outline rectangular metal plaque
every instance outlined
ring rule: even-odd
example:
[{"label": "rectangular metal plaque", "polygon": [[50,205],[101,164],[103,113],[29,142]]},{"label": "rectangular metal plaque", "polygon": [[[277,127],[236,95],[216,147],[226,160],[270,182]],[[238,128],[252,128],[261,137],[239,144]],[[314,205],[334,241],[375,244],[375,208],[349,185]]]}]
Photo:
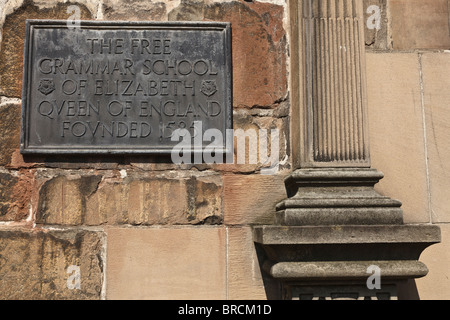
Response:
[{"label": "rectangular metal plaque", "polygon": [[219,129],[223,134],[223,152],[226,152],[226,130],[232,128],[231,32],[229,23],[203,22],[188,23],[184,22],[151,23],[147,22],[116,22],[82,21],[79,27],[68,26],[66,21],[28,20],[26,26],[23,90],[21,153],[81,154],[85,153],[100,154],[153,154],[168,153],[180,142],[171,140],[172,133],[180,127],[189,130],[193,141],[201,127],[202,134],[209,129]]}]

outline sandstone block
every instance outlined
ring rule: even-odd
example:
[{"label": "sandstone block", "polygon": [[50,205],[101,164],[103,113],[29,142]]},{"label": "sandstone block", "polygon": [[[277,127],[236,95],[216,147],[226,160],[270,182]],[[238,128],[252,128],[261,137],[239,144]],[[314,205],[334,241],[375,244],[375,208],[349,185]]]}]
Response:
[{"label": "sandstone block", "polygon": [[278,101],[284,99],[287,95],[287,51],[286,32],[283,27],[284,7],[269,3],[251,2],[247,3],[243,2],[232,1],[221,3],[214,3],[204,8],[204,20],[215,21],[227,21],[232,23],[233,37],[233,106],[238,107],[252,107],[257,106],[272,107]]},{"label": "sandstone block", "polygon": [[163,228],[111,228],[107,230],[108,241],[107,264],[107,299],[163,299],[180,300],[226,299],[226,232],[223,227],[203,227]]},{"label": "sandstone block", "polygon": [[447,224],[440,224],[442,235],[442,243],[434,245],[423,252],[421,256],[420,260],[427,265],[429,272],[426,277],[416,280],[416,284],[420,300],[450,300],[450,280],[448,276],[448,267],[450,264],[450,226]]},{"label": "sandstone block", "polygon": [[37,196],[37,187],[34,175],[34,171],[30,170],[22,170],[17,173],[10,173],[8,172],[0,173],[0,221],[19,221],[28,217],[30,213],[30,206],[35,203]]},{"label": "sandstone block", "polygon": [[393,46],[394,50],[429,49],[450,49],[449,9],[448,4],[448,0],[389,0],[389,6],[392,22],[392,30]]},{"label": "sandstone block", "polygon": [[450,155],[450,142],[448,138],[450,126],[450,112],[449,108],[450,100],[450,95],[448,90],[450,82],[446,71],[450,68],[450,54],[446,53],[427,53],[422,56],[423,80],[426,126],[429,176],[430,181],[431,215],[433,222],[450,222],[450,199],[448,195],[448,191],[450,187],[450,166],[447,160]]},{"label": "sandstone block", "polygon": [[47,224],[70,225],[80,225],[85,221],[86,207],[86,199],[95,192],[101,180],[101,176],[87,176],[70,178],[63,176],[59,176],[44,183],[39,192],[39,200],[36,219],[38,223]]},{"label": "sandstone block", "polygon": [[164,21],[167,15],[166,10],[166,3],[162,1],[157,2],[153,1],[141,0],[124,1],[120,0],[103,0],[104,16],[104,20],[148,21]]},{"label": "sandstone block", "polygon": [[429,222],[429,216],[427,182],[427,170],[425,162],[425,152],[419,68],[418,54],[395,53],[391,54],[377,54],[373,53],[367,55],[367,73],[370,145],[372,167],[384,173],[385,177],[374,188],[383,195],[399,200],[403,203],[404,219],[405,223]]},{"label": "sandstone block", "polygon": [[[0,298],[10,300],[35,299],[39,300],[44,299],[100,299],[103,282],[103,268],[104,262],[102,258],[103,243],[101,235],[95,232],[81,231],[48,232],[40,231],[35,232],[15,230],[0,230]],[[79,276],[79,282],[74,278]]]},{"label": "sandstone block", "polygon": [[[23,55],[24,51],[25,23],[25,19],[66,19],[73,15],[67,12],[67,7],[77,3],[58,3],[51,7],[41,9],[30,1],[25,1],[23,5],[13,13],[7,16],[2,30],[2,39],[0,55],[0,95],[11,97],[16,97],[20,98],[22,94]],[[93,14],[83,5],[79,4],[81,20],[91,19]]]},{"label": "sandstone block", "polygon": [[252,175],[226,174],[223,179],[224,181],[224,222],[228,225],[255,224],[272,224],[275,219],[275,208],[278,203],[287,197],[286,190],[284,184],[284,175],[280,174],[276,175]]},{"label": "sandstone block", "polygon": [[259,299],[263,300],[267,299],[265,284],[260,266],[255,246],[253,242],[253,236],[251,227],[229,227],[228,232],[228,298],[232,300],[252,300]]},{"label": "sandstone block", "polygon": [[127,177],[123,179],[113,178],[104,178],[102,182],[102,176],[88,176],[74,177],[58,176],[47,181],[41,188],[37,217],[37,223],[64,225],[74,225],[129,224],[133,225],[174,224],[216,224],[222,222],[222,183],[219,176],[196,177],[192,176],[183,178],[173,177]]},{"label": "sandstone block", "polygon": [[0,107],[0,166],[4,166],[9,165],[11,161],[14,153],[20,146],[20,129],[21,109],[20,105],[14,104],[8,104]]}]

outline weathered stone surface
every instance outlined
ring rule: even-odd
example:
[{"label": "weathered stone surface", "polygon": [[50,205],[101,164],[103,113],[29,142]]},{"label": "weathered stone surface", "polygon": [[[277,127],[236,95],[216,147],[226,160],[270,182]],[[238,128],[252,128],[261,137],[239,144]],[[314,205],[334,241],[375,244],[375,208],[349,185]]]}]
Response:
[{"label": "weathered stone surface", "polygon": [[38,223],[48,224],[71,225],[79,225],[83,223],[85,219],[87,198],[95,192],[102,178],[101,176],[93,176],[71,177],[59,176],[44,183],[39,192],[39,201],[36,219]]},{"label": "weathered stone surface", "polygon": [[422,223],[429,222],[429,216],[427,182],[427,174],[424,139],[424,135],[418,55],[414,54],[384,53],[369,53],[367,57],[367,71],[370,147],[372,166],[384,173],[385,177],[374,187],[379,193],[399,200],[403,203],[404,219],[405,223]]},{"label": "weathered stone surface", "polygon": [[233,41],[233,106],[238,107],[252,107],[256,106],[271,107],[278,101],[284,99],[287,95],[287,68],[286,64],[287,54],[286,33],[283,26],[284,7],[268,3],[232,1],[221,3],[214,3],[204,8],[204,20],[217,21],[228,21],[232,23]]},{"label": "weathered stone surface", "polygon": [[131,158],[127,160],[130,167],[134,169],[134,168],[145,171],[166,171],[175,170],[184,171],[192,169],[193,164],[174,164],[172,161],[170,156],[165,158],[158,156],[154,157],[148,156],[137,156]]},{"label": "weathered stone surface", "polygon": [[279,5],[270,3],[235,1],[211,3],[207,1],[200,0],[192,1],[182,0],[178,6],[168,12],[168,20],[176,20],[199,21],[199,20],[231,22],[233,31],[233,106],[238,107],[256,107],[273,108],[277,106],[277,102],[284,99],[287,95],[287,51],[286,32],[283,27],[284,7]]},{"label": "weathered stone surface", "polygon": [[300,169],[293,172],[285,181],[286,187],[290,198],[283,201],[277,205],[276,223],[282,225],[366,225],[389,224],[403,224],[403,214],[401,208],[401,202],[379,194],[374,190],[374,186],[384,175],[375,169],[363,168],[335,168],[331,169],[315,168],[313,169]]},{"label": "weathered stone surface", "polygon": [[242,300],[267,299],[264,283],[263,276],[260,269],[258,258],[255,247],[252,240],[252,232],[251,227],[230,227],[228,230],[228,281],[228,299],[235,300]]},{"label": "weathered stone surface", "polygon": [[422,56],[424,102],[426,125],[426,135],[428,158],[428,169],[430,185],[431,215],[432,222],[450,222],[450,198],[448,192],[450,185],[450,164],[448,160],[450,155],[450,141],[449,137],[450,121],[450,96],[449,92],[450,80],[447,73],[450,67],[450,54],[446,53],[427,53]]},{"label": "weathered stone surface", "polygon": [[203,227],[163,228],[108,228],[107,233],[108,238],[107,255],[107,278],[106,299],[164,299],[179,300],[226,299],[226,228],[201,226]]},{"label": "weathered stone surface", "polygon": [[37,162],[39,162],[39,157],[24,158],[20,152],[21,116],[21,107],[19,99],[0,98],[0,166],[4,166],[10,169],[31,168],[37,166]]},{"label": "weathered stone surface", "polygon": [[43,159],[39,157],[25,157],[20,153],[20,149],[18,148],[13,151],[13,152],[11,156],[11,160],[7,167],[12,169],[29,168],[38,167],[40,160],[42,163]]},{"label": "weathered stone surface", "polygon": [[286,198],[286,191],[284,185],[284,174],[272,175],[253,175],[225,174],[223,179],[224,183],[224,222],[228,225],[255,224],[273,224],[275,209],[277,203]]},{"label": "weathered stone surface", "polygon": [[5,172],[0,174],[0,221],[19,221],[25,219],[30,213],[30,206],[37,200],[36,190],[37,188],[33,170],[20,170],[22,171],[11,173]]},{"label": "weathered stone surface", "polygon": [[203,19],[204,12],[205,8],[205,2],[202,0],[198,1],[194,0],[181,0],[181,4],[168,13],[168,21],[199,21]]},{"label": "weathered stone surface", "polygon": [[[52,231],[46,232],[42,231],[0,230],[0,298],[12,300],[19,299],[100,299],[101,295],[103,279],[103,268],[104,262],[102,258],[103,243],[101,234],[85,231],[68,231],[60,232]],[[69,266],[76,266],[80,268],[80,289],[69,289],[73,284]]]},{"label": "weathered stone surface", "polygon": [[7,104],[0,107],[0,166],[4,166],[8,165],[11,161],[13,154],[15,150],[19,149],[20,145],[20,129],[21,109],[20,105],[14,104]]},{"label": "weathered stone surface", "polygon": [[450,49],[449,9],[448,4],[448,0],[389,0],[389,6],[392,22],[392,28],[393,46],[394,50],[427,49]]},{"label": "weathered stone surface", "polygon": [[[68,6],[76,3],[60,3],[56,4],[51,8],[46,8],[40,9],[30,0],[26,0],[22,6],[13,13],[7,17],[3,26],[2,35],[2,39],[0,55],[0,95],[11,97],[21,97],[22,91],[23,58],[25,30],[25,19],[67,19],[74,13],[67,13]],[[92,15],[84,5],[79,5],[81,17],[82,20],[91,19]]]},{"label": "weathered stone surface", "polygon": [[118,0],[103,0],[104,16],[105,20],[120,20],[135,21],[139,20],[144,21],[160,21],[165,20],[167,15],[166,10],[166,5],[163,1],[157,2],[153,1],[139,0],[126,1]]},{"label": "weathered stone surface", "polygon": [[85,225],[120,224],[142,225],[163,224],[216,224],[222,222],[222,183],[219,175],[199,177],[191,176],[185,178],[179,177],[144,177],[106,178],[102,180],[102,176],[83,176],[73,177],[59,176],[48,181],[41,187],[39,206],[37,212],[37,222],[45,224],[72,225],[87,224]]},{"label": "weathered stone surface", "polygon": [[65,155],[52,155],[48,156],[42,155],[25,155],[20,153],[20,149],[18,148],[13,151],[10,162],[7,166],[7,168],[15,169],[26,168],[41,168],[41,167],[58,169],[73,170],[84,169],[107,170],[118,170],[122,164],[130,164],[131,158],[127,158],[123,156],[111,157],[106,158],[103,156],[85,156],[73,155],[69,156]]},{"label": "weathered stone surface", "polygon": [[[99,5],[101,8],[101,4],[103,0],[78,0],[71,5],[82,5],[84,6],[94,15],[100,11],[101,13],[101,10],[99,10]],[[60,2],[57,0],[32,0],[34,5],[38,7],[40,9],[50,9],[54,7],[57,2]]]},{"label": "weathered stone surface", "polygon": [[25,160],[28,161],[32,160],[37,162],[41,166],[45,166],[46,168],[65,169],[70,169],[74,170],[81,169],[87,169],[110,170],[118,169],[120,165],[124,163],[125,158],[121,156],[115,157],[110,157],[106,158],[103,156],[89,156],[69,155],[71,156],[63,155],[52,155],[48,156],[40,155],[25,155]]},{"label": "weathered stone surface", "polygon": [[10,220],[7,218],[15,213],[11,214],[12,209],[11,207],[14,200],[10,192],[13,186],[15,186],[18,182],[18,178],[10,174],[4,173],[0,173],[0,211],[0,215],[1,219]]}]

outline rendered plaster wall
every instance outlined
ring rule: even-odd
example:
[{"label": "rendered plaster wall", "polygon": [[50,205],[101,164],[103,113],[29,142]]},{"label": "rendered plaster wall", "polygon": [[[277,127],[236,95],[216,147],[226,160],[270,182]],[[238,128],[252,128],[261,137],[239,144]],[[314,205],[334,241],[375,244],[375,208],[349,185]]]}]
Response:
[{"label": "rendered plaster wall", "polygon": [[[261,272],[258,256],[252,240],[251,225],[273,223],[275,205],[286,197],[283,181],[292,169],[290,131],[288,6],[284,0],[247,1],[241,0],[189,0],[134,1],[102,0],[69,2],[53,0],[0,1],[1,44],[0,60],[0,299],[265,299],[273,297],[279,288]],[[70,5],[79,6],[82,20],[230,21],[233,29],[233,109],[235,129],[278,129],[280,133],[280,169],[275,175],[261,175],[262,164],[174,165],[170,160],[144,156],[98,157],[53,157],[22,156],[19,151],[22,75],[25,19],[67,19],[73,14],[66,11]],[[448,240],[450,215],[447,191],[450,187],[450,168],[445,159],[450,150],[448,134],[450,116],[447,72],[450,67],[449,17],[447,0],[364,0],[365,8],[374,5],[381,9],[380,30],[366,28],[368,95],[372,166],[386,174],[377,188],[381,193],[403,201],[406,223],[435,223],[442,227],[443,242],[426,250],[421,260],[430,268],[429,276],[403,287],[404,297],[428,299],[450,297]],[[70,287],[71,266],[79,267],[80,287]]]}]

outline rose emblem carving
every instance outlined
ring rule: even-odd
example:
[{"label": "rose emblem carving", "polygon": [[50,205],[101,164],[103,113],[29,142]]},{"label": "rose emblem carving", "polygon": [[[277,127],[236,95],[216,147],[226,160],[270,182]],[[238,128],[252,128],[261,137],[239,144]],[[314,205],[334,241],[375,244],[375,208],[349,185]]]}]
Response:
[{"label": "rose emblem carving", "polygon": [[54,91],[55,89],[55,85],[53,81],[54,80],[44,79],[39,82],[39,86],[38,89],[42,94],[47,95]]},{"label": "rose emblem carving", "polygon": [[214,80],[204,80],[202,83],[201,88],[201,92],[205,95],[209,97],[213,95],[217,92],[217,88],[216,83]]}]

